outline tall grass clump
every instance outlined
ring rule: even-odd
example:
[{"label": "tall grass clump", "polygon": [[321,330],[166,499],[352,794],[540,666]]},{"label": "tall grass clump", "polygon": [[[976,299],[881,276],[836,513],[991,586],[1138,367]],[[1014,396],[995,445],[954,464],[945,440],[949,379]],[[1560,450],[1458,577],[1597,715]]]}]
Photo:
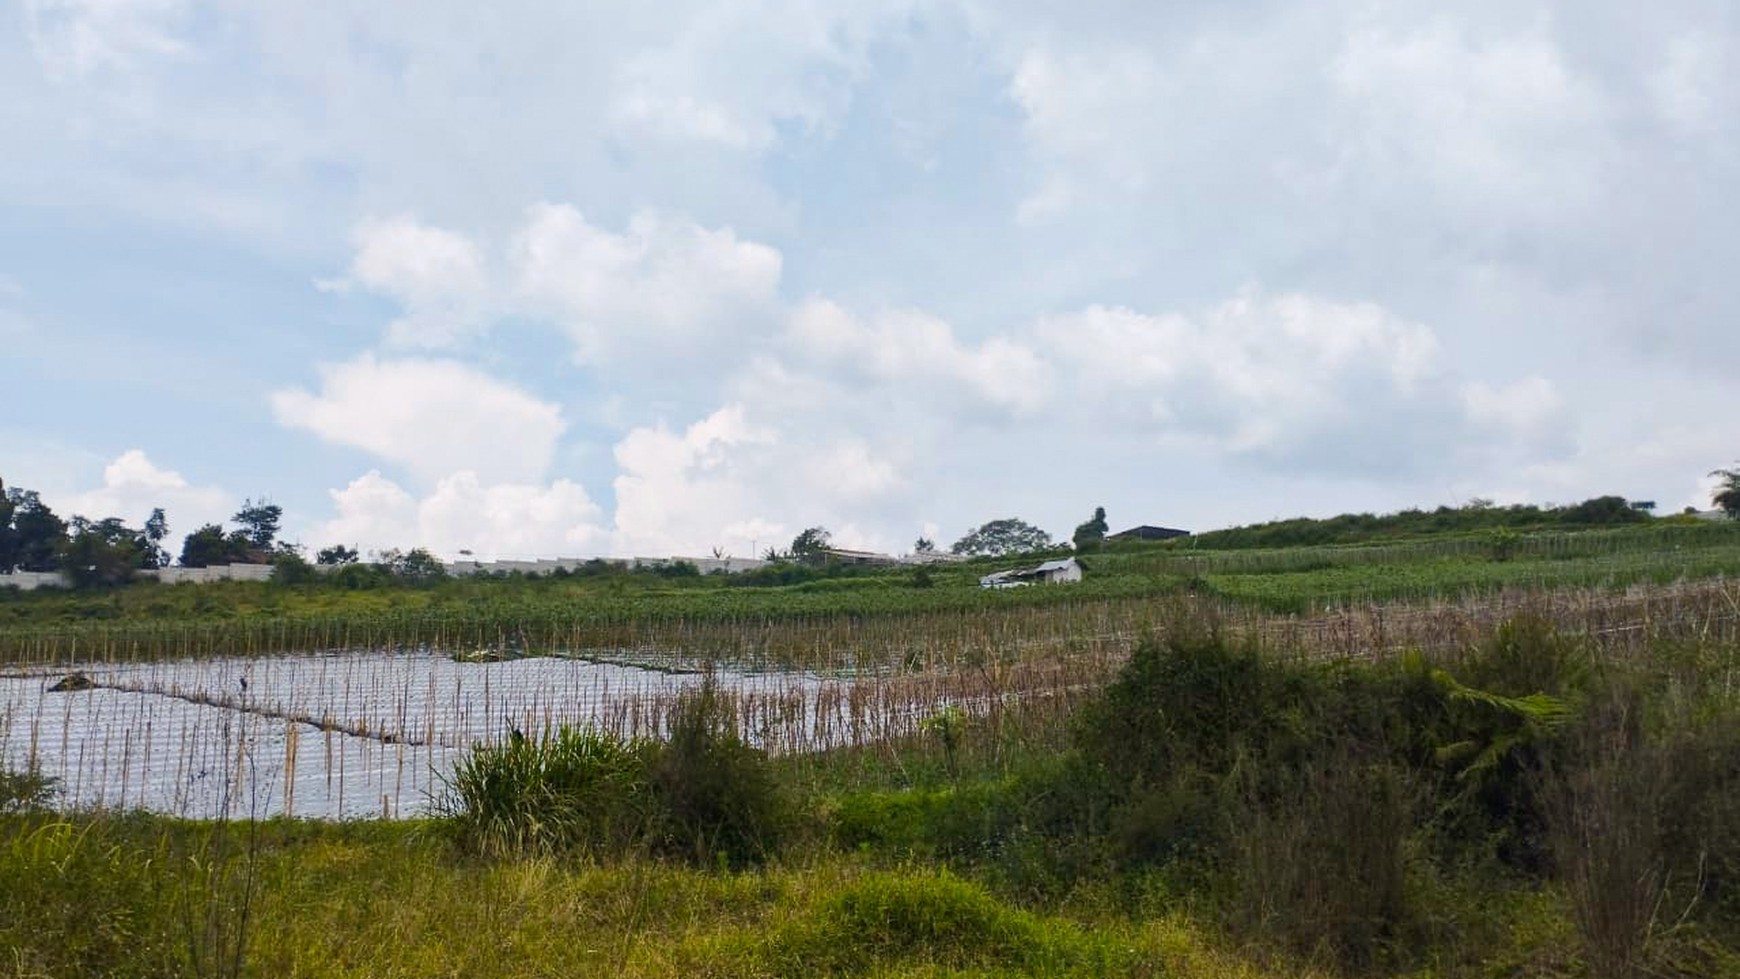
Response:
[{"label": "tall grass clump", "polygon": [[458,762],[442,804],[456,839],[464,849],[489,857],[549,853],[577,849],[609,854],[630,849],[645,833],[653,809],[646,762],[651,745],[592,730],[564,727],[542,738],[530,739],[516,733],[502,744],[476,747]]},{"label": "tall grass clump", "polygon": [[5,816],[0,828],[0,932],[0,968],[10,975],[152,977],[187,973],[185,950],[165,921],[166,868],[164,854],[141,848],[108,822],[36,816]]},{"label": "tall grass clump", "polygon": [[47,808],[55,795],[56,779],[42,774],[38,768],[31,766],[22,771],[0,768],[0,815],[32,812]]},{"label": "tall grass clump", "polygon": [[672,712],[667,740],[650,756],[649,780],[658,806],[658,821],[653,842],[658,850],[699,863],[716,862],[732,865],[759,862],[776,852],[789,821],[789,803],[775,777],[765,752],[746,743],[739,733],[733,708],[710,676],[701,685],[682,694]]},{"label": "tall grass clump", "polygon": [[502,744],[475,746],[457,765],[440,806],[461,849],[489,857],[580,852],[601,856],[638,852],[684,859],[697,864],[738,866],[762,861],[776,850],[789,819],[789,806],[764,753],[741,740],[730,705],[710,678],[680,698],[670,715],[667,739],[625,738],[609,732],[563,728],[549,736],[530,740],[516,731]]}]

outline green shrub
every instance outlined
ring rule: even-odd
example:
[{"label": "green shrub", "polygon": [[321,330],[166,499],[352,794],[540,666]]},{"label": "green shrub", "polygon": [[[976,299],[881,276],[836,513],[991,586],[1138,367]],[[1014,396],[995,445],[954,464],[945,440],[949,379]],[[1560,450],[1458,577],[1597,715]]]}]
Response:
[{"label": "green shrub", "polygon": [[710,679],[683,697],[673,712],[667,741],[628,740],[603,732],[564,728],[548,738],[528,739],[516,732],[503,744],[475,746],[456,766],[441,804],[450,830],[462,849],[489,857],[574,851],[608,854],[643,851],[685,858],[701,865],[740,865],[762,860],[776,849],[790,821],[789,806],[762,751],[740,740],[729,707]]},{"label": "green shrub", "polygon": [[761,861],[775,851],[790,821],[790,807],[763,751],[746,744],[737,732],[736,717],[710,675],[698,688],[685,692],[672,712],[668,737],[655,754],[648,774],[660,821],[654,842],[658,850],[703,864],[718,862],[734,866]]},{"label": "green shrub", "polygon": [[881,974],[894,964],[967,970],[1004,969],[1022,975],[1102,974],[1111,957],[1071,926],[1049,922],[1002,904],[982,889],[945,873],[932,877],[874,874],[850,884],[815,910],[774,935],[765,952],[773,973],[782,976]]},{"label": "green shrub", "polygon": [[0,815],[36,811],[47,807],[55,792],[56,779],[42,775],[38,769],[33,767],[21,772],[0,768]]},{"label": "green shrub", "polygon": [[1234,920],[1247,935],[1354,970],[1404,963],[1419,948],[1418,922],[1408,888],[1408,841],[1414,825],[1413,798],[1404,778],[1393,766],[1346,755],[1311,772],[1298,796],[1278,805],[1254,798],[1235,808],[1227,836],[1230,851],[1229,900]]},{"label": "green shrub", "polygon": [[458,763],[442,805],[457,840],[468,851],[495,857],[576,849],[608,853],[629,851],[648,834],[653,818],[651,791],[646,769],[652,746],[597,732],[563,728],[554,735],[533,741],[517,734],[501,745],[477,746]]},{"label": "green shrub", "polygon": [[0,948],[6,949],[1,966],[8,974],[54,976],[158,976],[180,974],[184,950],[168,926],[164,900],[175,889],[161,855],[141,851],[124,840],[111,838],[108,825],[101,821],[68,821],[15,816],[3,818],[4,842],[0,844]]}]

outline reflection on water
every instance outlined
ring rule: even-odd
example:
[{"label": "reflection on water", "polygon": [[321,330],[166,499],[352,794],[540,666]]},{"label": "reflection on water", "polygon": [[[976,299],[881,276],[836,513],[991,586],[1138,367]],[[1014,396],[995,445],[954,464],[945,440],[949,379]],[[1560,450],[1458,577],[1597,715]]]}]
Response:
[{"label": "reflection on water", "polygon": [[[628,735],[657,736],[673,700],[704,677],[579,659],[549,657],[462,663],[441,654],[377,652],[85,666],[94,689],[50,693],[47,688],[72,671],[0,678],[0,755],[14,771],[32,765],[58,781],[58,803],[65,807],[137,808],[198,818],[292,815],[328,818],[400,817],[427,813],[458,753],[475,742],[494,742],[517,730],[534,737],[563,725],[592,725]],[[799,673],[748,673],[719,670],[718,687],[737,703],[744,736],[772,751],[800,751],[884,735],[891,715],[887,711],[867,728],[863,705],[850,680]]]}]

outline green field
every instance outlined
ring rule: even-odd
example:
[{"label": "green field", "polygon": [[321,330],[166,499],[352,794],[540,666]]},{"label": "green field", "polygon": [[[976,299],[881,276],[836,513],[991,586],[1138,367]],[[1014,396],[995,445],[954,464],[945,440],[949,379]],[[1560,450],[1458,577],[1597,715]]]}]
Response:
[{"label": "green field", "polygon": [[293,584],[229,582],[172,586],[139,583],[103,592],[0,592],[0,659],[23,661],[197,655],[217,649],[245,652],[430,645],[467,649],[511,642],[541,650],[661,646],[704,657],[792,659],[793,651],[762,641],[765,633],[792,630],[829,634],[891,630],[949,634],[991,631],[1010,613],[1091,617],[1099,608],[1122,618],[1152,618],[1145,606],[1182,594],[1206,595],[1255,611],[1298,615],[1375,602],[1451,600],[1508,589],[1606,588],[1740,575],[1740,524],[1663,520],[1617,528],[1502,535],[1487,531],[1394,541],[1281,548],[1203,549],[1188,539],[1152,545],[1123,545],[1082,556],[1087,578],[1079,585],[986,591],[976,586],[980,574],[1022,563],[1016,558],[916,569],[793,569],[804,582],[754,586],[726,576],[670,578],[650,573],[474,580],[348,588],[328,582]]}]

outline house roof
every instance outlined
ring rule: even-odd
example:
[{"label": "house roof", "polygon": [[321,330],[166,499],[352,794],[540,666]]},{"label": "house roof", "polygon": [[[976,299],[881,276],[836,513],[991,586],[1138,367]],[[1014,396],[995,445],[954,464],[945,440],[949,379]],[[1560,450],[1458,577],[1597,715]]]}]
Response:
[{"label": "house roof", "polygon": [[1190,532],[1185,530],[1151,525],[1139,525],[1114,534],[1108,535],[1110,539],[1133,537],[1169,537],[1188,536]]}]

